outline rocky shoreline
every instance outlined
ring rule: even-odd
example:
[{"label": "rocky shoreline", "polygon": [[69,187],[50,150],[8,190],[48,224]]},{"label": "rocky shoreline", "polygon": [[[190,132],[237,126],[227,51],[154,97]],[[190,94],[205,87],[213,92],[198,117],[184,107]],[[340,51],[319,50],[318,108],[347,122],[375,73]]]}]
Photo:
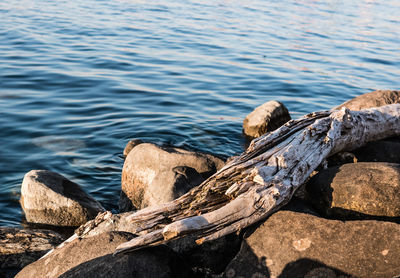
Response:
[{"label": "rocky shoreline", "polygon": [[[190,237],[164,245],[113,256],[116,246],[133,238],[133,234],[125,232],[109,232],[82,239],[75,239],[40,259],[45,253],[64,241],[65,237],[51,231],[0,228],[0,251],[2,276],[11,277],[22,268],[16,277],[397,277],[400,273],[400,173],[400,138],[390,138],[370,143],[350,153],[340,153],[330,158],[300,189],[288,205],[265,220],[240,232],[197,246]],[[165,203],[174,200],[202,182],[224,166],[225,161],[215,156],[147,143],[135,138],[129,142],[123,152],[126,157],[122,172],[120,207],[120,213]],[[97,201],[83,191],[78,185],[59,174],[43,170],[33,170],[25,175],[21,188],[21,205],[28,222],[61,227],[79,227],[106,210]],[[283,103],[271,101],[259,106],[245,118],[243,128],[244,134],[250,138],[255,138],[279,127],[291,118]],[[356,110],[393,103],[400,103],[400,91],[375,91],[358,97],[341,105]]]}]

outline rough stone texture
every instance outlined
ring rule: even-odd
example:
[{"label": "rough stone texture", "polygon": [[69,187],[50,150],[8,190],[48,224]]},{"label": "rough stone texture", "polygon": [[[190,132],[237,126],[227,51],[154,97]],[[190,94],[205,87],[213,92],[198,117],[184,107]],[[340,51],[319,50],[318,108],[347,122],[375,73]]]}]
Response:
[{"label": "rough stone texture", "polygon": [[339,110],[343,107],[346,107],[351,110],[360,110],[369,108],[382,106],[390,104],[399,103],[400,101],[400,91],[382,90],[378,90],[376,91],[370,92],[359,96],[345,102],[337,107],[333,108],[333,110]]},{"label": "rough stone texture", "polygon": [[243,130],[244,134],[248,136],[253,138],[261,136],[267,132],[272,131],[278,128],[284,124],[291,119],[291,118],[287,109],[283,104],[277,101],[269,101],[254,109],[251,113],[247,115],[243,122]]},{"label": "rough stone texture", "polygon": [[45,170],[32,170],[25,175],[21,189],[21,198],[20,202],[28,222],[52,225],[57,226],[78,226],[85,223],[89,220],[94,218],[98,213],[106,210],[99,203],[86,193],[76,184],[59,174]]},{"label": "rough stone texture", "polygon": [[157,247],[114,256],[112,254],[117,246],[122,243],[133,238],[133,234],[121,232],[110,232],[87,238],[79,239],[74,240],[61,249],[57,249],[43,258],[29,265],[19,272],[16,277],[29,277],[33,278],[40,277],[105,277],[109,278],[122,277],[190,277],[190,272],[185,263],[171,250],[164,246]]},{"label": "rough stone texture", "polygon": [[133,148],[138,145],[143,143],[143,141],[139,139],[133,139],[129,141],[125,147],[123,153],[124,156],[126,157]]},{"label": "rough stone texture", "polygon": [[310,200],[320,212],[322,214],[329,217],[342,219],[351,218],[364,218],[368,216],[391,217],[400,217],[400,165],[391,163],[367,162],[351,163],[325,169],[320,172],[310,180],[306,187]]},{"label": "rough stone texture", "polygon": [[211,155],[192,152],[176,148],[167,148],[148,143],[143,143],[132,149],[126,158],[123,168],[122,175],[122,189],[120,203],[120,211],[128,211],[134,209],[138,209],[171,201],[185,193],[192,188],[198,185],[205,179],[214,173],[224,165],[224,161]]},{"label": "rough stone texture", "polygon": [[273,215],[247,235],[242,244],[240,252],[225,270],[223,277],[278,277],[282,278],[309,277],[396,277],[400,274],[399,258],[400,254],[400,225],[394,223],[370,220],[362,221],[348,221],[328,220],[310,214],[288,211],[279,211]]},{"label": "rough stone texture", "polygon": [[60,235],[52,231],[44,230],[28,230],[16,228],[4,227],[0,227],[0,269],[9,268],[21,268],[35,261],[45,254],[48,251],[65,240],[61,235]]}]

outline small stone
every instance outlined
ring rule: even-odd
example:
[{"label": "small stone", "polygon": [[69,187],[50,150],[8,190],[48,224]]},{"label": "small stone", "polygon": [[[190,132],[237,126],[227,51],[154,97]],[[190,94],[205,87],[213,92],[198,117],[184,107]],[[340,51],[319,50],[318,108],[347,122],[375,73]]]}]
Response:
[{"label": "small stone", "polygon": [[27,221],[31,223],[46,224],[56,226],[79,226],[94,218],[100,212],[106,211],[101,204],[86,193],[75,183],[61,175],[47,170],[32,170],[25,175],[21,188],[21,198],[20,202]]},{"label": "small stone", "polygon": [[278,128],[284,124],[291,119],[291,118],[287,109],[283,104],[277,101],[269,101],[254,109],[251,113],[247,115],[243,122],[243,130],[244,134],[250,137],[255,138],[260,136],[266,133],[274,130]]}]

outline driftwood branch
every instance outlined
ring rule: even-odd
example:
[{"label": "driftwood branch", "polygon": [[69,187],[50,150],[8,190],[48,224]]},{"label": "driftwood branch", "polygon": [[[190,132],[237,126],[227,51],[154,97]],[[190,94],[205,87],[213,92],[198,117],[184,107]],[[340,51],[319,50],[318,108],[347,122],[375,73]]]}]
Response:
[{"label": "driftwood branch", "polygon": [[359,111],[350,111],[344,108],[339,111],[328,111],[309,114],[300,119],[290,121],[279,129],[254,140],[244,153],[232,160],[219,171],[200,185],[174,201],[157,207],[151,207],[138,211],[115,215],[104,213],[81,227],[73,237],[88,236],[111,230],[127,231],[138,235],[134,239],[117,247],[116,253],[125,252],[163,243],[183,237],[189,234],[195,235],[198,244],[221,237],[227,234],[238,231],[256,222],[265,218],[288,202],[296,190],[327,157],[343,150],[351,150],[361,146],[368,142],[400,134],[400,103]]}]

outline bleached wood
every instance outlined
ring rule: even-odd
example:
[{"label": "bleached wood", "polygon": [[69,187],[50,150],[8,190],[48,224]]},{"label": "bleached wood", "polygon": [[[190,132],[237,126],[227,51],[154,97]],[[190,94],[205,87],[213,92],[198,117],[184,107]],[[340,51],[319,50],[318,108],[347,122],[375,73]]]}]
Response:
[{"label": "bleached wood", "polygon": [[341,151],[348,151],[361,146],[368,142],[400,134],[400,103],[359,111],[350,111],[344,108],[339,111],[327,111],[309,114],[298,120],[292,120],[277,130],[255,139],[244,153],[232,160],[219,171],[200,185],[174,201],[157,207],[150,207],[140,211],[114,215],[101,216],[97,219],[82,226],[77,233],[78,236],[88,236],[111,230],[125,231],[137,234],[138,237],[118,247],[116,253],[125,252],[174,240],[189,234],[195,235],[199,244],[242,229],[265,218],[288,202],[296,190],[327,157]]}]

